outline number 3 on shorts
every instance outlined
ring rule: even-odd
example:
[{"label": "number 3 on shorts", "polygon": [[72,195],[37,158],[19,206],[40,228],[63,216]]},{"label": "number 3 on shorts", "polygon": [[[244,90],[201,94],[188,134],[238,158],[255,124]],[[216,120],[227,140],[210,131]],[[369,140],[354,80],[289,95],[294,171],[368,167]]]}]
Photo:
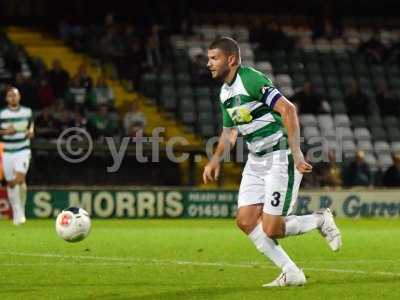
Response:
[{"label": "number 3 on shorts", "polygon": [[279,192],[275,192],[272,194],[274,199],[271,201],[271,205],[275,207],[279,206],[280,202],[280,200],[281,194]]}]

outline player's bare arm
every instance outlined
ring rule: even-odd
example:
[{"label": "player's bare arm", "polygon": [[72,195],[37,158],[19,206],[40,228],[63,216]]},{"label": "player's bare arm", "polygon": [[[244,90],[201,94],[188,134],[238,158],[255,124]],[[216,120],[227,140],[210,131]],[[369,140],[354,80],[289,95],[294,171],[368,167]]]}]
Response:
[{"label": "player's bare arm", "polygon": [[222,132],[219,138],[218,144],[214,153],[212,157],[205,167],[203,174],[203,182],[206,184],[210,182],[218,180],[219,175],[220,171],[220,162],[226,150],[227,149],[231,149],[235,144],[237,139],[238,133],[237,129],[233,128],[223,128]]},{"label": "player's bare arm", "polygon": [[287,131],[289,147],[290,147],[297,170],[301,173],[308,173],[312,171],[312,166],[306,162],[303,154],[300,148],[300,130],[298,118],[295,106],[289,101],[285,97],[281,96],[274,106],[274,110],[280,113],[284,125]]},{"label": "player's bare arm", "polygon": [[11,135],[16,133],[16,130],[13,125],[10,125],[4,129],[0,129],[0,135]]},{"label": "player's bare arm", "polygon": [[27,130],[27,135],[29,139],[30,137],[30,139],[34,138],[34,124],[33,121]]}]

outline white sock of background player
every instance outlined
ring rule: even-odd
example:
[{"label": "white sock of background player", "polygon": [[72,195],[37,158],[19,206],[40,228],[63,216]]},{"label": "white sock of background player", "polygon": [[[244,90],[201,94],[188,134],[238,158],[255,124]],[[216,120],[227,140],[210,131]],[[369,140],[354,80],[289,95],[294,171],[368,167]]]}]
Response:
[{"label": "white sock of background player", "polygon": [[13,187],[8,186],[7,189],[8,198],[12,208],[13,212],[13,218],[14,224],[18,224],[21,220],[22,216],[21,206],[20,193],[19,185],[16,185]]},{"label": "white sock of background player", "polygon": [[262,228],[261,222],[259,223],[253,231],[249,235],[249,237],[253,242],[258,250],[266,256],[277,266],[285,273],[292,270],[297,271],[300,269],[296,265],[290,258],[284,250],[278,243],[277,241],[269,238],[265,233]]}]

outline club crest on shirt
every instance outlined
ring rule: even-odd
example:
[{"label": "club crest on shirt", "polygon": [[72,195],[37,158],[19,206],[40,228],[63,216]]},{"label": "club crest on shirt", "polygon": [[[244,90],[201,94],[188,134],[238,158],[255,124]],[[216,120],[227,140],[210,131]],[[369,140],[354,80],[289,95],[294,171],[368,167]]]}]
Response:
[{"label": "club crest on shirt", "polygon": [[268,86],[264,86],[261,88],[261,92],[263,95],[267,93],[269,93],[275,88]]}]

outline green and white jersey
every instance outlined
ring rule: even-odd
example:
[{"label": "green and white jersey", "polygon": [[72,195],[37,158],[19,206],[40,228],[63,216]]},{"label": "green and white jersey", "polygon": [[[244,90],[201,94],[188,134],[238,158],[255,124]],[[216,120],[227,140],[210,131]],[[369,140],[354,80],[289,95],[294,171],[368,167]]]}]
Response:
[{"label": "green and white jersey", "polygon": [[13,125],[16,130],[16,134],[6,135],[0,135],[0,141],[3,143],[5,152],[16,152],[21,151],[26,149],[30,149],[30,140],[27,134],[27,130],[30,126],[33,120],[32,117],[32,109],[25,107],[21,106],[16,110],[12,110],[8,108],[8,107],[0,111],[0,128],[5,129],[11,125]]},{"label": "green and white jersey", "polygon": [[287,142],[287,137],[280,114],[272,109],[277,100],[282,96],[276,88],[274,88],[270,79],[260,72],[252,68],[243,66],[239,66],[236,76],[231,84],[225,83],[221,88],[220,95],[221,107],[223,118],[223,127],[228,128],[236,127],[244,138],[251,154],[262,155],[280,149],[288,149]]}]

